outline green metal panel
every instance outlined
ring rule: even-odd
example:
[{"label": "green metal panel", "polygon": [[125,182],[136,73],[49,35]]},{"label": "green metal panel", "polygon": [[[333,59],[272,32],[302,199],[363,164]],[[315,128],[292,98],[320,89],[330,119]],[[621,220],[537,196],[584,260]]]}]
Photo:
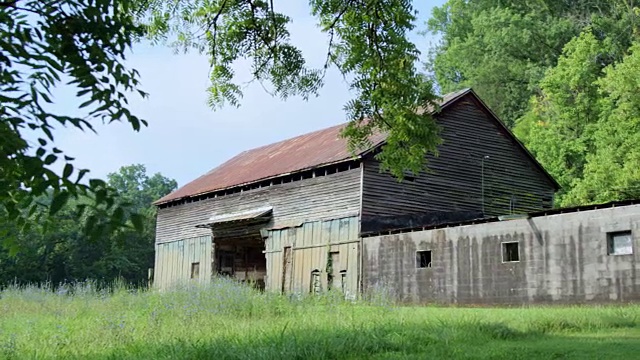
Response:
[{"label": "green metal panel", "polygon": [[273,291],[282,291],[283,265],[275,262],[283,262],[282,252],[286,246],[291,246],[293,262],[292,277],[292,292],[309,292],[311,284],[311,272],[319,269],[323,288],[327,286],[326,266],[329,252],[333,250],[340,253],[340,258],[344,260],[344,265],[347,272],[346,290],[351,294],[357,291],[358,277],[358,251],[359,247],[358,226],[359,216],[319,221],[307,222],[297,227],[269,230],[265,245],[267,256],[267,289]]},{"label": "green metal panel", "polygon": [[155,266],[154,273],[156,276],[154,279],[154,286],[161,289],[167,289],[173,286],[190,281],[191,273],[191,267],[193,263],[199,263],[199,276],[195,281],[204,283],[209,281],[211,277],[211,264],[212,241],[211,236],[203,236],[192,238],[184,239],[158,244],[156,246]]}]

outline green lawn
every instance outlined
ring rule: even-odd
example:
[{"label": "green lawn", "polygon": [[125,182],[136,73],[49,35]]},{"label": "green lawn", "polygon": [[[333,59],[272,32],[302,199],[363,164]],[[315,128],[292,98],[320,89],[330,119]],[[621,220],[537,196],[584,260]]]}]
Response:
[{"label": "green lawn", "polygon": [[113,294],[101,294],[86,286],[77,288],[74,294],[57,294],[34,288],[9,290],[0,294],[0,358],[11,358],[174,359],[323,359],[354,358],[375,359],[640,359],[640,306],[489,308],[397,307],[383,301],[354,304],[344,302],[333,296],[299,299],[265,295],[225,281],[219,281],[210,287],[161,293],[117,291]]}]

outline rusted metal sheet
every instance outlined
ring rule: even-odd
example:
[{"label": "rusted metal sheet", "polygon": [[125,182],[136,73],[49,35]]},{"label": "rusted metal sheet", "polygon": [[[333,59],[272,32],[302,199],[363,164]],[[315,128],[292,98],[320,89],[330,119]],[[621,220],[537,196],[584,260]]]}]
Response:
[{"label": "rusted metal sheet", "polygon": [[202,236],[159,244],[156,245],[156,253],[154,273],[154,286],[161,289],[166,289],[179,284],[191,281],[196,281],[200,283],[205,283],[209,281],[211,277],[211,265],[212,247],[211,236]]},{"label": "rusted metal sheet", "polygon": [[[330,287],[344,292],[347,297],[354,298],[358,293],[359,257],[358,216],[322,221],[307,222],[298,227],[268,231],[268,237],[265,241],[267,262],[267,289],[274,292],[289,291],[302,294],[317,291],[325,291]],[[331,258],[338,259],[337,264],[332,264]]]},{"label": "rusted metal sheet", "polygon": [[[339,135],[345,124],[332,127],[299,136],[291,139],[243,152],[197,179],[189,183],[172,193],[158,200],[156,204],[166,203],[174,200],[249,183],[281,175],[304,170],[353,159],[353,155],[348,150],[346,140]],[[384,140],[384,136],[374,136],[371,140],[375,146]]]}]

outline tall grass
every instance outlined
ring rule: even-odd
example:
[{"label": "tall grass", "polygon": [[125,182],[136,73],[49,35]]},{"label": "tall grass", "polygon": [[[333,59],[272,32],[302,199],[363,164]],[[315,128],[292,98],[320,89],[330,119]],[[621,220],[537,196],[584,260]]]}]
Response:
[{"label": "tall grass", "polygon": [[611,358],[637,358],[640,335],[640,306],[566,307],[541,307],[500,309],[411,307],[396,307],[384,296],[372,296],[375,301],[357,302],[345,301],[337,294],[309,297],[284,296],[262,293],[228,280],[219,279],[206,286],[187,285],[165,292],[132,290],[122,286],[100,289],[90,283],[58,288],[55,292],[46,287],[13,287],[0,292],[0,358],[107,358],[264,359],[413,358]]}]

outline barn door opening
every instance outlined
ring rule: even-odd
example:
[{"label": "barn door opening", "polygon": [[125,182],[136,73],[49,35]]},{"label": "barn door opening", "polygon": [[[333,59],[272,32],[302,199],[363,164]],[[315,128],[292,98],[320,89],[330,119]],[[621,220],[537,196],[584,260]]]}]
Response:
[{"label": "barn door opening", "polygon": [[209,221],[197,226],[211,229],[213,236],[213,263],[217,274],[231,277],[239,281],[249,283],[260,289],[265,289],[266,266],[265,245],[261,230],[268,224],[272,217],[272,206],[258,208],[231,213],[224,213],[212,216]]},{"label": "barn door opening", "polygon": [[264,243],[259,235],[254,237],[233,237],[215,238],[215,256],[214,261],[217,274],[224,276],[228,276],[241,282],[249,283],[259,289],[264,289],[265,285],[266,267],[266,259],[264,255]]}]

